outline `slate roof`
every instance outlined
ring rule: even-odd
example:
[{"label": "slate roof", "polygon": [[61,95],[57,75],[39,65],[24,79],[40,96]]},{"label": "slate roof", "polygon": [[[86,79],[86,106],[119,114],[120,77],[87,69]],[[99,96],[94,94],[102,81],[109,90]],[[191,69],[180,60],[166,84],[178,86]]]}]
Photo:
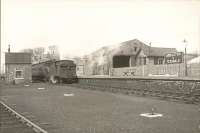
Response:
[{"label": "slate roof", "polygon": [[[132,39],[134,40],[130,40],[120,43],[119,49],[116,53],[115,51],[116,56],[117,54],[126,55],[134,55],[138,54],[138,53],[140,50],[141,48],[146,56],[147,55],[149,54],[149,46],[142,42],[137,39]],[[135,47],[137,47],[137,48],[135,52]]]},{"label": "slate roof", "polygon": [[13,53],[5,53],[5,64],[31,64],[31,54],[29,53],[15,53],[11,52]]},{"label": "slate roof", "polygon": [[169,53],[175,53],[178,51],[174,48],[169,48],[155,47],[150,47],[150,51],[148,55],[149,56],[164,56]]},{"label": "slate roof", "polygon": [[[170,48],[156,47],[151,47],[142,42],[137,39],[132,39],[134,40],[130,40],[125,42],[120,43],[119,50],[116,52],[115,53],[116,55],[121,53],[121,55],[136,55],[140,48],[144,53],[145,55],[150,56],[164,56],[168,53],[174,53],[178,51],[174,48]],[[139,48],[136,52],[134,52],[134,48],[136,47]]]},{"label": "slate roof", "polygon": [[[107,46],[101,48],[86,56],[89,58],[93,60],[98,57],[101,56],[107,55],[107,56],[124,55],[137,55],[142,50],[145,55],[148,56],[158,56],[156,57],[164,56],[168,53],[173,53],[177,52],[176,48],[171,48],[155,47],[151,47],[149,46],[137,39],[132,39],[134,40],[129,40],[115,45]],[[135,47],[137,47],[137,49],[135,52]]]}]

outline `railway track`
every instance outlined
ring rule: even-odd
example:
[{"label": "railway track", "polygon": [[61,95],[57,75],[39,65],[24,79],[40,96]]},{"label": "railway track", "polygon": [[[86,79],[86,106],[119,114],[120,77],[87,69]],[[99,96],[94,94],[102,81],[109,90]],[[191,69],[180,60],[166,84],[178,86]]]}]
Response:
[{"label": "railway track", "polygon": [[0,102],[0,133],[46,133],[48,132],[44,130],[26,118],[15,111],[7,105],[1,101]]}]

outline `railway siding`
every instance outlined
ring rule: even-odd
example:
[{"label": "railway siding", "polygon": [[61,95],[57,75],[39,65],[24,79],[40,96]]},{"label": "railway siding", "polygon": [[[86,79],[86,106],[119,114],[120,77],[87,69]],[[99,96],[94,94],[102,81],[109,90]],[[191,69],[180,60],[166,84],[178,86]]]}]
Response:
[{"label": "railway siding", "polygon": [[175,78],[153,77],[147,78],[137,77],[133,78],[129,77],[124,78],[110,77],[79,77],[78,85],[80,85],[80,87],[87,87],[87,88],[118,93],[122,93],[126,94],[131,95],[149,96],[158,97],[162,99],[171,100],[184,101],[182,102],[189,103],[200,104],[200,79],[182,78]]},{"label": "railway siding", "polygon": [[0,101],[0,132],[3,133],[35,133],[48,133],[48,132],[44,130],[26,118],[15,111],[7,105],[4,102]]}]

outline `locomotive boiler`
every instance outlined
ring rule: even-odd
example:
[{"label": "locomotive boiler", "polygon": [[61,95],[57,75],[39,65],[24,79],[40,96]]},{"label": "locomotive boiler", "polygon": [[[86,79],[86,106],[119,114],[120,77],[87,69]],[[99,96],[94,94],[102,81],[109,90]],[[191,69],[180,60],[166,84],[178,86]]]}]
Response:
[{"label": "locomotive boiler", "polygon": [[75,63],[71,60],[60,60],[58,61],[52,60],[44,62],[42,62],[37,64],[33,64],[32,67],[32,78],[33,82],[44,81],[44,82],[48,81],[54,84],[57,83],[70,83],[77,82],[76,67]]}]

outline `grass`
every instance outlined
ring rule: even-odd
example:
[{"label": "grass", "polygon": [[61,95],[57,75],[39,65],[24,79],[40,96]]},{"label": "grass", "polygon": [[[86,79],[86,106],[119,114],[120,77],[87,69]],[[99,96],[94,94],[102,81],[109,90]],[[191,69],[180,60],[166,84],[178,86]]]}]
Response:
[{"label": "grass", "polygon": [[[198,133],[200,130],[198,127],[200,124],[200,114],[198,105],[186,104],[141,97],[123,95],[119,94],[114,94],[106,92],[93,91],[64,85],[53,85],[37,83],[26,87],[22,85],[10,86],[3,86],[1,92],[1,97],[7,104],[16,109],[19,113],[23,114],[24,113],[27,117],[31,115],[35,117],[30,119],[51,133],[84,133],[82,132],[91,133]],[[163,117],[153,118],[149,118],[141,117],[139,114],[151,112],[151,108],[155,108],[155,112],[163,114]],[[67,97],[63,96],[66,93],[73,93],[75,96]],[[39,90],[36,88],[46,88],[43,90]]]}]

